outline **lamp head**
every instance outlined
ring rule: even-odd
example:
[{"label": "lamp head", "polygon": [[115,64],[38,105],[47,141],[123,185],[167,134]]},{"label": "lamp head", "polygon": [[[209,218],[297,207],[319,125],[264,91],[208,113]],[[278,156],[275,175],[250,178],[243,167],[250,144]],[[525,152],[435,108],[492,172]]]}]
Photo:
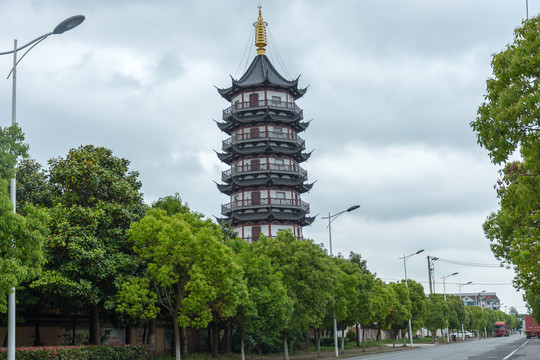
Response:
[{"label": "lamp head", "polygon": [[458,272],[456,272],[452,274],[449,276],[453,276],[458,274]]},{"label": "lamp head", "polygon": [[425,250],[423,249],[422,249],[418,251],[414,254],[418,254],[423,252]]},{"label": "lamp head", "polygon": [[350,207],[345,211],[350,212],[356,209],[360,208],[360,205],[354,205]]},{"label": "lamp head", "polygon": [[64,20],[56,26],[54,30],[53,29],[53,34],[61,34],[74,28],[81,24],[85,19],[85,16],[81,15],[77,15],[68,18]]}]

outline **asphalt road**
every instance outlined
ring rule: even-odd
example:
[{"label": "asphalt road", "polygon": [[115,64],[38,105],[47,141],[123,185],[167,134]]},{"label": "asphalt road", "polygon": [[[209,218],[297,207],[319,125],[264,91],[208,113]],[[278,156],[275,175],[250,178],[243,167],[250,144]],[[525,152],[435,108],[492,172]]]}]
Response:
[{"label": "asphalt road", "polygon": [[527,339],[524,335],[513,335],[509,337],[493,338],[474,340],[470,340],[463,342],[457,342],[448,344],[415,346],[406,350],[393,352],[351,357],[347,359],[370,360],[440,360],[540,360],[540,338]]}]

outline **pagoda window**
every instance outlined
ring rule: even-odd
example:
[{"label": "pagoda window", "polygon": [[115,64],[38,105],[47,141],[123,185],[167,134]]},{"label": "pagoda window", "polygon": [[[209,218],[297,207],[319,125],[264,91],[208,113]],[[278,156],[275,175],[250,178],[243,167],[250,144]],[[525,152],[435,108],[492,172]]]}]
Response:
[{"label": "pagoda window", "polygon": [[276,193],[276,198],[281,199],[285,199],[285,192],[281,192],[279,191],[277,192]]},{"label": "pagoda window", "polygon": [[253,93],[249,95],[249,99],[250,107],[255,107],[259,106],[259,97],[258,93]]},{"label": "pagoda window", "polygon": [[272,104],[275,105],[280,105],[281,103],[281,97],[279,96],[272,96]]},{"label": "pagoda window", "polygon": [[236,100],[234,104],[235,109],[239,109],[241,108],[241,104],[239,100]]}]

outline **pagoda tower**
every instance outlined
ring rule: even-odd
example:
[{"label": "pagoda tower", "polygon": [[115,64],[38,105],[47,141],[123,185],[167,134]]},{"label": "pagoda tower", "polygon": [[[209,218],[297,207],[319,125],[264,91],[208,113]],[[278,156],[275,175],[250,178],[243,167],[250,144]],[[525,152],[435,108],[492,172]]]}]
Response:
[{"label": "pagoda tower", "polygon": [[309,158],[311,153],[305,153],[305,142],[298,134],[308,128],[309,122],[303,122],[303,111],[294,102],[303,96],[307,89],[298,88],[298,80],[288,80],[278,73],[265,54],[267,24],[263,19],[260,5],[259,16],[255,24],[255,45],[258,53],[244,74],[237,80],[233,79],[230,87],[218,90],[219,94],[231,104],[223,111],[222,122],[218,122],[219,128],[231,137],[222,142],[222,153],[217,154],[220,160],[231,167],[222,173],[222,184],[217,185],[219,190],[230,197],[230,201],[221,207],[221,213],[225,217],[217,220],[228,225],[242,238],[248,241],[257,241],[260,235],[276,236],[279,231],[290,229],[296,237],[303,238],[302,227],[313,223],[314,217],[308,217],[310,205],[300,199],[302,194],[310,190],[313,184],[307,184],[307,172],[299,165]]}]

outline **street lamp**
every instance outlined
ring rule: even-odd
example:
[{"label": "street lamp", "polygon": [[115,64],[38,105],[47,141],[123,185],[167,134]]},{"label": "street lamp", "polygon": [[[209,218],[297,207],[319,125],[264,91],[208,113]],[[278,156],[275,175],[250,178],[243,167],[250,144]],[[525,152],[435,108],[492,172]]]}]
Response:
[{"label": "street lamp", "polygon": [[[445,283],[445,279],[447,278],[458,274],[458,272],[455,272],[455,273],[445,276],[442,277],[443,281],[444,300],[446,304],[446,300]],[[450,342],[449,334],[448,329],[448,319],[446,319],[446,323],[447,325],[446,329],[447,337],[447,341]]]},{"label": "street lamp", "polygon": [[[409,255],[405,256],[405,253],[402,258],[401,256],[399,259],[403,259],[404,270],[405,274],[406,286],[408,290],[408,282],[406,266],[406,260],[415,255],[422,253],[425,249],[422,249],[418,251]],[[409,328],[409,335],[411,347],[413,347],[413,343],[412,330],[411,318],[412,314],[410,314],[408,322]],[[410,299],[410,292],[409,294],[409,301]]]},{"label": "street lamp", "polygon": [[[321,219],[328,219],[328,223],[327,227],[329,231],[329,244],[330,256],[333,256],[332,249],[331,223],[340,215],[346,212],[350,212],[359,208],[360,208],[360,205],[353,205],[347,209],[332,215],[329,212],[327,217],[321,217]],[[334,342],[335,356],[338,357],[339,355],[338,348],[337,325],[337,321],[334,312],[333,322],[334,338]]]},{"label": "street lamp", "polygon": [[485,292],[487,291],[485,290],[481,290],[483,291],[479,292],[476,301],[478,307],[479,305],[482,309],[480,298],[480,295],[484,293]]},{"label": "street lamp", "polygon": [[[31,49],[51,35],[61,34],[74,28],[82,23],[86,18],[82,15],[76,15],[64,20],[55,27],[53,31],[40,36],[19,48],[17,44],[17,39],[14,40],[14,47],[12,51],[0,52],[0,55],[4,55],[13,54],[13,66],[7,77],[12,76],[12,125],[16,125],[16,89],[17,65]],[[15,294],[15,289],[12,288],[8,300],[8,343],[7,360],[15,360],[15,319],[16,315],[15,310],[16,303]],[[10,197],[13,207],[13,212],[16,213],[16,179],[15,177],[10,180]],[[24,49],[32,45],[21,57],[18,61],[17,57],[17,52]]]},{"label": "street lamp", "polygon": [[[473,283],[471,282],[473,281],[468,281],[470,282],[457,284],[459,288],[460,300],[463,301],[462,299],[461,290],[462,286],[468,285]],[[462,321],[462,339],[464,342],[465,338],[464,329],[464,325]]]}]

